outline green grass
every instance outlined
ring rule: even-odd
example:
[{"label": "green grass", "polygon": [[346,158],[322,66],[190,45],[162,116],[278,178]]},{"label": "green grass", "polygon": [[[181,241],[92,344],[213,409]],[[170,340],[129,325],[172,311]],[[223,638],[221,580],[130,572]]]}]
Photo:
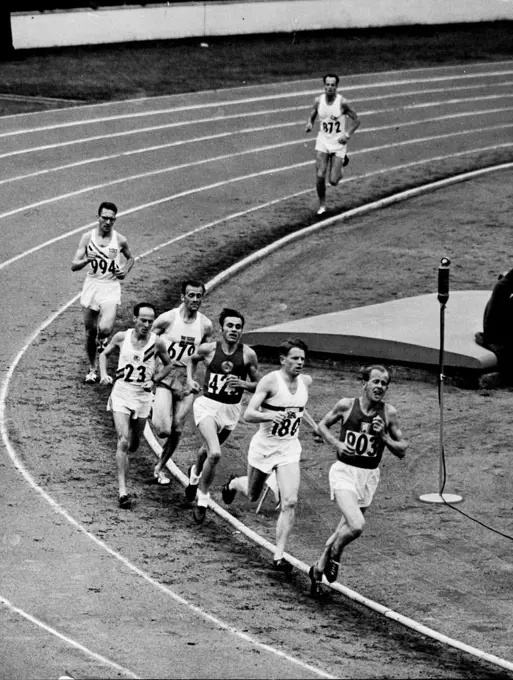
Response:
[{"label": "green grass", "polygon": [[[201,39],[173,41],[140,42],[121,44],[17,51],[12,59],[0,64],[1,92],[25,95],[77,99],[89,102],[196,91],[267,82],[280,82],[308,77],[321,77],[325,72],[335,70],[344,75],[363,72],[467,62],[506,60],[513,56],[513,22],[504,21],[475,24],[457,24],[442,26],[415,26],[374,29],[354,29],[242,37],[206,38],[209,48],[200,47]],[[16,113],[16,106],[8,101],[0,113]],[[19,110],[28,110],[25,103]]]}]

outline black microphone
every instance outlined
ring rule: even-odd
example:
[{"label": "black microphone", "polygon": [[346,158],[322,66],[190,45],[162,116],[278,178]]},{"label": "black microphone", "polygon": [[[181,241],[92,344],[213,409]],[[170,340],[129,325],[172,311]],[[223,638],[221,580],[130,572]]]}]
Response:
[{"label": "black microphone", "polygon": [[438,271],[438,301],[442,304],[446,304],[449,298],[449,284],[450,262],[448,258],[445,257],[441,259],[440,265]]}]

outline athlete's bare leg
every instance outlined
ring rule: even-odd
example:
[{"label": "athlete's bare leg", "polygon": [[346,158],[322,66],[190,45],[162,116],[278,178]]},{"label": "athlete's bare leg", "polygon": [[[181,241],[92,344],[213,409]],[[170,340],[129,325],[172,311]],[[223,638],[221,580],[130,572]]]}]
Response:
[{"label": "athlete's bare leg", "polygon": [[341,180],[343,176],[343,165],[344,159],[338,156],[334,155],[331,155],[329,173],[329,184],[336,187]]},{"label": "athlete's bare leg", "polygon": [[300,482],[300,469],[299,462],[281,466],[276,469],[276,474],[281,501],[280,508],[280,513],[277,521],[276,530],[276,547],[274,555],[275,562],[282,559],[287,540],[291,532],[294,522]]},{"label": "athlete's bare leg", "polygon": [[175,398],[172,399],[173,410],[171,430],[162,452],[161,456],[154,471],[157,472],[164,468],[167,462],[173,455],[180,441],[185,421],[191,409],[194,399],[194,394],[189,394],[179,400]]},{"label": "athlete's bare leg", "polygon": [[101,348],[107,339],[111,334],[115,323],[117,311],[117,303],[104,303],[101,307],[100,314],[98,322],[97,337],[98,346]]},{"label": "athlete's bare leg", "polygon": [[83,313],[85,332],[85,344],[87,357],[89,362],[90,370],[94,372],[96,365],[97,347],[98,321],[100,312],[89,308],[84,308]]},{"label": "athlete's bare leg", "polygon": [[319,210],[325,209],[326,189],[326,176],[328,168],[329,158],[329,154],[318,151],[316,153],[316,189],[319,201]]},{"label": "athlete's bare leg", "polygon": [[359,508],[356,494],[352,491],[347,489],[335,489],[334,493],[337,504],[342,513],[342,517],[335,531],[327,540],[323,551],[314,566],[315,571],[318,573],[320,579],[330,557],[336,562],[340,561],[341,555],[345,546],[355,540],[362,534],[365,524],[364,514],[367,508]]},{"label": "athlete's bare leg", "polygon": [[130,440],[131,419],[130,414],[122,413],[114,410],[112,414],[117,436],[116,461],[118,486],[120,497],[127,495],[126,480],[129,462],[128,457],[128,452]]}]

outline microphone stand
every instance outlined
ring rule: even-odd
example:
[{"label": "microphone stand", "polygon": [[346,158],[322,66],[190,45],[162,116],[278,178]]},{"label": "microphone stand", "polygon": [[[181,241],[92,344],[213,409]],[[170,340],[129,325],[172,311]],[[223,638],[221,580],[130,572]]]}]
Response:
[{"label": "microphone stand", "polygon": [[440,328],[439,361],[439,412],[440,410],[439,422],[439,491],[435,493],[422,494],[419,498],[422,502],[431,503],[457,503],[463,500],[460,495],[443,493],[446,479],[445,468],[444,437],[443,403],[444,387],[445,374],[444,376],[444,350],[445,328],[445,310],[447,302],[449,298],[449,274],[450,260],[447,258],[442,258],[439,269],[438,286],[438,300],[440,303]]}]

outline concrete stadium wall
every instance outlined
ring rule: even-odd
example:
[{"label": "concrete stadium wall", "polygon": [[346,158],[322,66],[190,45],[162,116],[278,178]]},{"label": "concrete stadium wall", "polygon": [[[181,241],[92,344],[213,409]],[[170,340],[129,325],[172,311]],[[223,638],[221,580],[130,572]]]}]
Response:
[{"label": "concrete stadium wall", "polygon": [[289,32],[311,30],[354,28],[422,24],[442,24],[505,20],[513,20],[513,0],[371,0],[254,0],[247,2],[226,0],[218,2],[199,2],[137,6],[107,7],[95,9],[59,10],[42,13],[12,13],[11,20],[14,49],[22,49],[165,39]]}]

